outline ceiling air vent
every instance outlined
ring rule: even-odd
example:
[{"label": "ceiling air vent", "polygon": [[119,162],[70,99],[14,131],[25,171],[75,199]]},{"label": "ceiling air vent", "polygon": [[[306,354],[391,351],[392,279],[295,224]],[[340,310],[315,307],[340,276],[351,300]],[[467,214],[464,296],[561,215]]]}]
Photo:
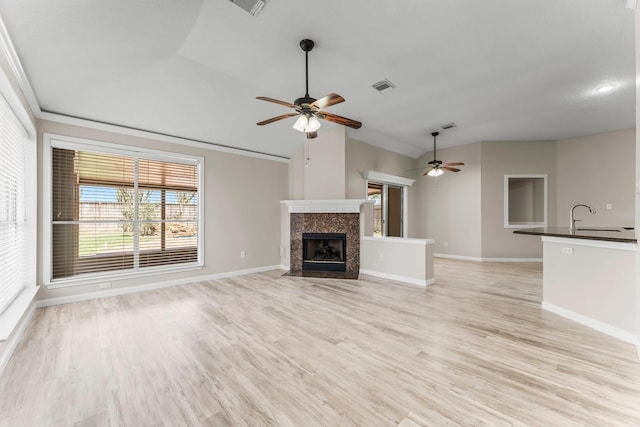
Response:
[{"label": "ceiling air vent", "polygon": [[249,13],[254,16],[258,15],[266,4],[266,0],[228,0],[241,8]]},{"label": "ceiling air vent", "polygon": [[391,89],[396,87],[397,86],[387,79],[385,79],[380,81],[373,84],[372,87],[378,91],[381,92],[386,90]]},{"label": "ceiling air vent", "polygon": [[454,122],[450,122],[446,124],[441,126],[441,128],[445,130],[453,128],[457,126]]}]

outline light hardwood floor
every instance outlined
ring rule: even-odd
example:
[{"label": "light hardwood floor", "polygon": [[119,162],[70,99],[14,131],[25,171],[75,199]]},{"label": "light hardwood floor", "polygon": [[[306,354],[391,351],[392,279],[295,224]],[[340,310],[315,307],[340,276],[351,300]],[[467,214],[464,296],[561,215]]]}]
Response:
[{"label": "light hardwood floor", "polygon": [[533,425],[546,426],[583,425],[640,425],[640,363],[634,347],[541,310],[541,264],[499,264],[436,260],[436,284],[427,289],[366,277],[358,281],[284,277],[277,271],[40,309],[0,380],[0,426],[191,426],[206,425],[351,426]]}]

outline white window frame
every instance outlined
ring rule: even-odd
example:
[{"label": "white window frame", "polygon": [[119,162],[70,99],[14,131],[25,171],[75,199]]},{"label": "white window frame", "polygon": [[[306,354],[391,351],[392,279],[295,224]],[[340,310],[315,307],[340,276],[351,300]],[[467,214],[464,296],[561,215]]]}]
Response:
[{"label": "white window frame", "polygon": [[388,174],[374,171],[364,171],[363,176],[365,180],[364,195],[366,200],[369,183],[383,184],[383,237],[387,237],[387,223],[386,219],[387,215],[387,196],[388,184],[397,187],[402,187],[402,237],[406,238],[408,234],[409,217],[408,212],[409,187],[415,183],[415,180],[403,177]]},{"label": "white window frame", "polygon": [[[26,271],[24,286],[9,305],[0,314],[0,343],[6,341],[10,336],[31,305],[39,288],[36,284],[37,258],[37,151],[37,131],[31,118],[4,72],[0,70],[0,93],[6,102],[25,133],[24,182],[24,214],[23,218],[25,246],[24,251],[24,267]],[[2,360],[0,360],[0,373],[3,366]],[[0,42],[4,51],[4,45],[0,36]]]},{"label": "white window frame", "polygon": [[[55,288],[90,284],[101,283],[107,279],[114,280],[148,276],[150,275],[201,269],[204,265],[204,157],[162,151],[140,147],[127,146],[112,143],[49,133],[44,133],[43,138],[43,233],[43,280],[47,288]],[[146,267],[142,270],[132,270],[84,274],[80,276],[56,279],[52,279],[53,270],[52,265],[52,152],[53,148],[96,152],[133,157],[142,157],[146,159],[191,164],[197,165],[198,169],[198,241],[197,246],[198,256],[197,263],[185,265],[171,265],[152,267]]]}]

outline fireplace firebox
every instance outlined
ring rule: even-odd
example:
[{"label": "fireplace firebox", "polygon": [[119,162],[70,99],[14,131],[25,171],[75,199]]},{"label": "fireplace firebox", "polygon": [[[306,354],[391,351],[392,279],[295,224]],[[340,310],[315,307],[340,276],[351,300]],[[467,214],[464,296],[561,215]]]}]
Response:
[{"label": "fireplace firebox", "polygon": [[302,271],[346,271],[346,234],[342,233],[303,233],[303,260]]}]

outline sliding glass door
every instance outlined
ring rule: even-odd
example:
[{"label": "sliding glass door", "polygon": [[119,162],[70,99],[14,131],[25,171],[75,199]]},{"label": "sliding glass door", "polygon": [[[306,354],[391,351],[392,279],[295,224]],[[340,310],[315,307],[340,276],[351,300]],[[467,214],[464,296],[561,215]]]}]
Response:
[{"label": "sliding glass door", "polygon": [[380,183],[372,182],[368,182],[367,193],[368,200],[373,201],[374,205],[373,223],[374,225],[374,236],[380,237],[384,236],[393,237],[403,237],[403,187]]}]

